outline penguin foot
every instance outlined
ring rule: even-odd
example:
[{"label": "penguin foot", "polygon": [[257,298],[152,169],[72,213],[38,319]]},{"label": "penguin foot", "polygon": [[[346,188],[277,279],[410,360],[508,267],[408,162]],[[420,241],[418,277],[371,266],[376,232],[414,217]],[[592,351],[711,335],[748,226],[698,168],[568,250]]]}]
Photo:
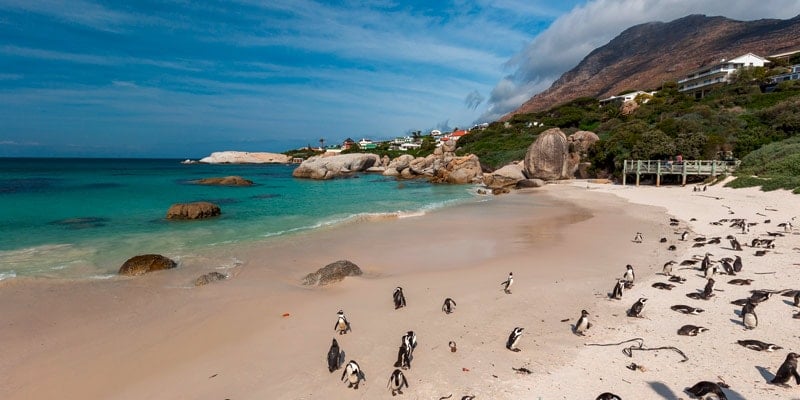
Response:
[{"label": "penguin foot", "polygon": [[516,349],[512,349],[512,351],[516,352],[520,352],[522,350],[518,348],[514,348]]}]

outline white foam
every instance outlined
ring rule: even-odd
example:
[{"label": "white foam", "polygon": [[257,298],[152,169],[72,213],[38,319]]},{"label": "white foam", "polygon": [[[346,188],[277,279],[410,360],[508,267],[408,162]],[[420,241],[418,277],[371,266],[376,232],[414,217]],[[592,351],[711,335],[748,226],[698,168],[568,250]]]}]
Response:
[{"label": "white foam", "polygon": [[17,276],[15,272],[16,271],[10,271],[6,272],[0,272],[0,281],[7,279],[14,278]]}]

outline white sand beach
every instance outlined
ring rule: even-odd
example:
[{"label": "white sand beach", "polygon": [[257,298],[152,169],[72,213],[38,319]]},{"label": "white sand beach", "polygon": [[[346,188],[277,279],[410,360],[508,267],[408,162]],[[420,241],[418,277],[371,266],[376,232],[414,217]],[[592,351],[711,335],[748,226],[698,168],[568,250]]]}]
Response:
[{"label": "white sand beach", "polygon": [[[135,278],[75,282],[17,278],[0,282],[1,341],[6,347],[0,363],[0,399],[98,398],[117,399],[237,399],[392,398],[386,386],[403,333],[413,329],[419,341],[410,370],[404,371],[410,386],[399,398],[434,399],[475,395],[477,399],[592,399],[606,390],[627,399],[687,399],[683,389],[701,380],[727,381],[729,398],[796,398],[799,392],[766,383],[789,352],[800,348],[791,298],[775,296],[757,307],[760,326],[746,332],[729,301],[748,296],[750,289],[800,289],[800,234],[776,237],[776,248],[760,258],[747,246],[740,252],[745,266],[739,277],[755,279],[752,286],[728,286],[729,277],[719,275],[716,296],[707,301],[689,299],[684,295],[702,288],[706,281],[697,270],[675,270],[688,280],[670,291],[652,289],[664,262],[712,252],[715,259],[733,255],[726,242],[697,249],[676,234],[688,228],[692,235],[724,236],[736,232],[729,227],[709,224],[722,218],[740,217],[757,223],[748,235],[735,235],[744,244],[800,213],[800,197],[786,193],[711,187],[705,192],[692,192],[691,187],[625,187],[574,182],[570,185],[553,185],[435,212],[421,217],[356,223],[252,246],[213,250],[243,261],[229,280],[197,288],[187,288],[198,272],[187,259],[180,268]],[[302,276],[340,258],[355,262],[366,273],[320,289],[299,285]],[[347,356],[360,364],[368,380],[356,391],[340,381],[341,370],[328,373],[325,357],[334,336]],[[676,346],[690,359],[682,364],[680,355],[668,350],[635,352],[631,359],[621,353],[622,347],[586,347],[586,343],[611,343],[641,337],[647,347]],[[621,300],[608,300],[607,294],[628,263],[636,267],[637,283]],[[774,353],[756,352],[735,344],[738,339],[760,339],[785,348]],[[594,325],[583,338],[572,333],[571,327],[583,309],[589,311]],[[333,329],[337,310],[343,309],[353,326],[349,334],[337,336]],[[510,332],[516,326],[525,328],[517,353],[503,347]],[[676,329],[691,322],[710,329],[696,337],[677,336]],[[628,318],[624,312],[641,296],[649,299],[641,318]],[[669,309],[672,304],[690,304],[707,310],[699,315],[683,315]],[[403,286],[408,306],[395,311],[391,297],[394,287]],[[511,294],[504,294],[500,285],[512,271],[516,279]],[[446,296],[458,302],[454,313],[446,315],[440,309]],[[643,365],[643,372],[624,368],[632,362]],[[682,220],[679,227],[668,226],[669,216]],[[633,243],[635,232],[643,232],[644,243]],[[523,367],[533,372],[527,376],[512,369]],[[457,342],[458,352],[448,350],[450,340]]]}]

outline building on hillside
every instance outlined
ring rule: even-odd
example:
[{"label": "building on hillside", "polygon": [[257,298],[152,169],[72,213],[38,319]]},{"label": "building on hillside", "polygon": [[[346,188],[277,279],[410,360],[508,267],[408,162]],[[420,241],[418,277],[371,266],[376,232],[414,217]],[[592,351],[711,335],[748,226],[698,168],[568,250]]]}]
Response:
[{"label": "building on hillside", "polygon": [[796,80],[800,80],[800,64],[789,67],[790,71],[787,73],[770,77],[769,84],[776,84],[785,81]]},{"label": "building on hillside", "polygon": [[678,81],[678,90],[689,95],[693,95],[697,99],[703,98],[708,92],[717,87],[729,83],[734,72],[742,68],[761,67],[770,62],[766,59],[751,53],[746,54],[729,60],[724,59],[719,62],[693,71]]},{"label": "building on hillside", "polygon": [[799,54],[800,54],[800,50],[793,50],[795,51],[791,51],[772,55],[767,56],[767,58],[772,59],[780,60],[784,60],[788,62],[791,58]]},{"label": "building on hillside", "polygon": [[469,132],[465,130],[456,130],[444,136],[441,139],[441,141],[454,141],[454,142],[458,140],[462,137],[468,134]]},{"label": "building on hillside", "polygon": [[401,143],[398,150],[405,151],[412,149],[419,149],[421,146],[421,144],[408,142],[409,143]]},{"label": "building on hillside", "polygon": [[362,138],[358,143],[360,149],[362,150],[366,150],[373,149],[377,148],[377,144],[373,142],[370,139]]},{"label": "building on hillside", "polygon": [[352,148],[355,143],[354,139],[348,138],[344,140],[342,144],[342,149],[345,150]]},{"label": "building on hillside", "polygon": [[618,106],[628,101],[632,101],[641,95],[645,95],[643,103],[649,102],[650,97],[654,95],[656,91],[647,92],[639,90],[624,94],[617,96],[611,96],[611,97],[599,100],[600,106],[610,105],[614,105]]}]

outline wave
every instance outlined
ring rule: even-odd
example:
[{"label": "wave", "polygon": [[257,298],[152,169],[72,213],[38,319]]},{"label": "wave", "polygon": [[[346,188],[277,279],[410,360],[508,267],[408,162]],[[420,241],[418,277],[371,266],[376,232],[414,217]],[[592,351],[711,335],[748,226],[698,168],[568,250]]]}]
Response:
[{"label": "wave", "polygon": [[15,271],[9,271],[5,272],[0,272],[0,281],[11,278],[16,278],[17,275],[16,275]]}]

